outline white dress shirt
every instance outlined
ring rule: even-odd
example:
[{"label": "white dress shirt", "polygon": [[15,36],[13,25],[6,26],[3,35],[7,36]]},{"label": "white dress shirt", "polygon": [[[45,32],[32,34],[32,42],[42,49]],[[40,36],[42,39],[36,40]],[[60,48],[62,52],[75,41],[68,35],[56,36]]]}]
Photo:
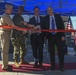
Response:
[{"label": "white dress shirt", "polygon": [[[35,17],[35,21],[37,21],[37,17],[38,17],[38,23],[40,23],[40,16],[36,16]],[[31,31],[31,34],[36,33],[41,33],[41,31]],[[38,25],[34,27],[37,29],[41,29],[40,25]]]}]

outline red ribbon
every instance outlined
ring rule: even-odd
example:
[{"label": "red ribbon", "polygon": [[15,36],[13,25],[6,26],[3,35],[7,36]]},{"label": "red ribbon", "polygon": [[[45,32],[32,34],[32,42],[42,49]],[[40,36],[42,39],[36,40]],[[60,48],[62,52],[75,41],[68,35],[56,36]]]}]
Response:
[{"label": "red ribbon", "polygon": [[[43,29],[41,30],[37,30],[35,31],[47,32],[76,32],[76,30],[73,29],[69,30],[49,30]],[[23,31],[26,30],[34,30],[31,28],[24,28],[18,27],[18,28],[10,26],[0,26],[0,28],[9,29],[14,29]]]}]

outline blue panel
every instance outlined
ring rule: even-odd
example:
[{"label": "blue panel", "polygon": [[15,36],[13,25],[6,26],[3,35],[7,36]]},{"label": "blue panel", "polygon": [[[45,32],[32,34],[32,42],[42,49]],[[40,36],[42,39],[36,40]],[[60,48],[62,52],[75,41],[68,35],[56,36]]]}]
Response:
[{"label": "blue panel", "polygon": [[[5,2],[6,1],[6,3],[10,3],[14,5],[14,9],[18,9],[17,8],[18,6],[26,4],[24,5],[26,6],[24,6],[26,11],[29,11],[24,13],[31,14],[33,14],[33,10],[35,6],[38,6],[40,9],[40,13],[42,14],[46,14],[46,10],[48,6],[52,6],[54,10],[55,13],[61,13],[63,15],[76,15],[76,0],[25,0],[25,4],[23,1],[23,0],[1,0],[1,2]],[[2,4],[0,3],[0,12],[3,12],[1,10],[4,10],[4,4]],[[15,8],[15,6],[16,6],[16,7]],[[14,10],[14,11],[15,11],[16,10]]]}]

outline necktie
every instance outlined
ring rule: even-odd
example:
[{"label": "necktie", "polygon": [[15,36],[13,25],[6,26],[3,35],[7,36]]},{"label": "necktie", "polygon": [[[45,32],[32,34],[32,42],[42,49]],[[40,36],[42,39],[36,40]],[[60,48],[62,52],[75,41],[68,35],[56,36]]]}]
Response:
[{"label": "necktie", "polygon": [[[39,25],[39,17],[37,15],[36,20],[37,25],[35,26]],[[37,32],[37,36],[38,35],[41,33]]]},{"label": "necktie", "polygon": [[39,23],[38,16],[36,18],[36,22]]},{"label": "necktie", "polygon": [[[54,18],[52,16],[52,20],[51,27],[52,25],[52,30],[55,30],[55,25]],[[55,32],[52,32],[52,34],[55,34]]]}]

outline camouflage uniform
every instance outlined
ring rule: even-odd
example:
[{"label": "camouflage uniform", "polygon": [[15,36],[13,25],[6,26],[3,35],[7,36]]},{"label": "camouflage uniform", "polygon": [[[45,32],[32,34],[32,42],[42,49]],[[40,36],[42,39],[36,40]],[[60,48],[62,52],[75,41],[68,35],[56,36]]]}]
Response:
[{"label": "camouflage uniform", "polygon": [[[22,31],[14,30],[13,29],[12,36],[12,41],[14,48],[14,54],[13,52],[14,57],[12,58],[17,59],[19,58],[19,54],[20,56],[20,58],[25,58],[24,57],[26,52],[25,45],[25,36]],[[13,21],[16,26],[21,27],[26,27],[20,22],[25,20],[23,18],[23,17],[17,14],[13,17]]]}]

